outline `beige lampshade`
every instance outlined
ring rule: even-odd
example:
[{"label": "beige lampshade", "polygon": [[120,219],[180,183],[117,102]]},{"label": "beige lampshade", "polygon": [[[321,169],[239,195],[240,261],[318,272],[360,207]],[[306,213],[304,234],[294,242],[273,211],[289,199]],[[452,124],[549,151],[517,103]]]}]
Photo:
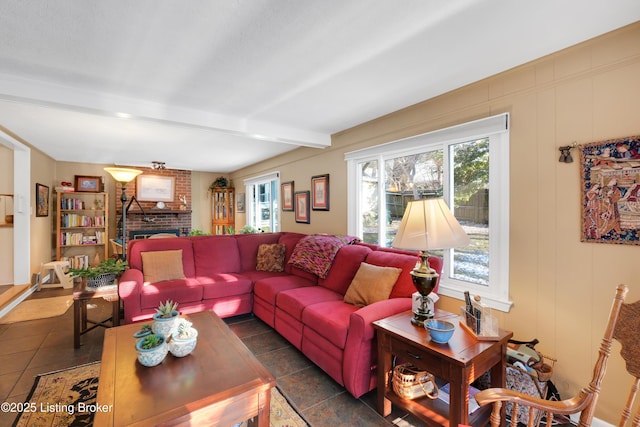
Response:
[{"label": "beige lampshade", "polygon": [[134,169],[124,168],[109,167],[103,169],[111,174],[116,181],[122,183],[126,183],[130,182],[134,179],[139,175],[144,172],[139,170]]},{"label": "beige lampshade", "polygon": [[394,248],[413,250],[421,250],[446,249],[469,245],[470,239],[451,212],[442,198],[425,199],[410,201],[407,206],[397,233],[392,244]]}]

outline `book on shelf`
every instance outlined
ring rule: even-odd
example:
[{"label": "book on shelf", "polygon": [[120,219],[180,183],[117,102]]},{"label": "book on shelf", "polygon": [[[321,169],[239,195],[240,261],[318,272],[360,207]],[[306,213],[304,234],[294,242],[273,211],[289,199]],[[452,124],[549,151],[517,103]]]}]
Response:
[{"label": "book on shelf", "polygon": [[88,255],[77,255],[69,257],[62,257],[60,261],[68,261],[70,268],[79,269],[85,269],[89,267],[89,259]]},{"label": "book on shelf", "polygon": [[[469,392],[468,413],[470,414],[476,411],[480,407],[474,397],[479,391],[478,389],[470,385],[469,386]],[[449,404],[450,400],[450,382],[440,387],[438,398],[448,404]]]}]

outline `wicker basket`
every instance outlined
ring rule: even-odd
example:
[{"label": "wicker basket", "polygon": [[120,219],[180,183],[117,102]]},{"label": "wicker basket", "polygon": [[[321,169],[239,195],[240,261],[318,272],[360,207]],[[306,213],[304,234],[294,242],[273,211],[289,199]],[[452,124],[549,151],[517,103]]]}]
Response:
[{"label": "wicker basket", "polygon": [[393,370],[392,387],[396,395],[405,399],[414,399],[425,396],[431,399],[437,399],[439,391],[433,375],[428,372],[420,370],[409,363],[405,363],[396,366]]},{"label": "wicker basket", "polygon": [[115,273],[105,273],[93,278],[87,278],[87,287],[100,287],[105,286],[112,285],[116,277]]}]

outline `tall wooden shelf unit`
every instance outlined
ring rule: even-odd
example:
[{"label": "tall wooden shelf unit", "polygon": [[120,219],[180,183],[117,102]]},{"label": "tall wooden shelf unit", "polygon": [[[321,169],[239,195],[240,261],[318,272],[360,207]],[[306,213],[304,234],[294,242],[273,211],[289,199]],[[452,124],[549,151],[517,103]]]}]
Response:
[{"label": "tall wooden shelf unit", "polygon": [[109,193],[57,192],[56,211],[56,260],[68,259],[73,267],[82,267],[74,264],[74,259],[86,254],[89,264],[93,263],[97,256],[102,260],[108,259],[109,205]]},{"label": "tall wooden shelf unit", "polygon": [[216,235],[229,234],[233,234],[232,230],[235,223],[234,200],[234,188],[228,187],[216,187],[211,190],[212,194],[212,209],[211,213],[212,219],[212,234]]}]

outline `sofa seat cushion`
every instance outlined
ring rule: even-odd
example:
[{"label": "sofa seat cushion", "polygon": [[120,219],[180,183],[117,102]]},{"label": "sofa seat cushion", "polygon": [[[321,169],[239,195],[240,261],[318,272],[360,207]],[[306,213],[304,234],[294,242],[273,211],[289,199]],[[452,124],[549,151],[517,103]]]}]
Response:
[{"label": "sofa seat cushion", "polygon": [[241,266],[240,255],[236,239],[231,236],[195,236],[192,238],[195,267],[195,274],[197,277],[214,275],[218,273],[239,273]]},{"label": "sofa seat cushion", "polygon": [[283,291],[296,288],[314,286],[312,282],[299,276],[293,275],[272,277],[256,281],[254,285],[254,295],[275,307],[276,303],[276,296]]},{"label": "sofa seat cushion", "polygon": [[289,274],[282,272],[272,272],[253,270],[255,271],[244,271],[239,274],[255,283],[256,282],[265,279],[284,276]]},{"label": "sofa seat cushion", "polygon": [[197,279],[203,288],[203,299],[214,299],[247,294],[251,294],[253,287],[253,283],[247,278],[237,274],[231,273],[223,273],[205,277],[198,277]]},{"label": "sofa seat cushion", "polygon": [[194,278],[180,279],[148,284],[143,287],[140,294],[140,300],[141,308],[157,308],[161,302],[163,303],[168,299],[172,300],[178,304],[198,302],[203,299],[203,286]]},{"label": "sofa seat cushion", "polygon": [[346,342],[350,320],[350,314],[360,309],[352,304],[347,304],[341,301],[328,301],[315,304],[307,307],[302,314],[302,320],[306,327],[312,328],[318,335],[320,335],[340,349],[344,349]]},{"label": "sofa seat cushion", "polygon": [[318,286],[311,286],[287,290],[279,293],[276,297],[276,307],[287,313],[293,317],[300,320],[302,319],[302,313],[306,307],[320,302],[331,301],[337,301],[342,300],[343,296],[329,289]]}]

